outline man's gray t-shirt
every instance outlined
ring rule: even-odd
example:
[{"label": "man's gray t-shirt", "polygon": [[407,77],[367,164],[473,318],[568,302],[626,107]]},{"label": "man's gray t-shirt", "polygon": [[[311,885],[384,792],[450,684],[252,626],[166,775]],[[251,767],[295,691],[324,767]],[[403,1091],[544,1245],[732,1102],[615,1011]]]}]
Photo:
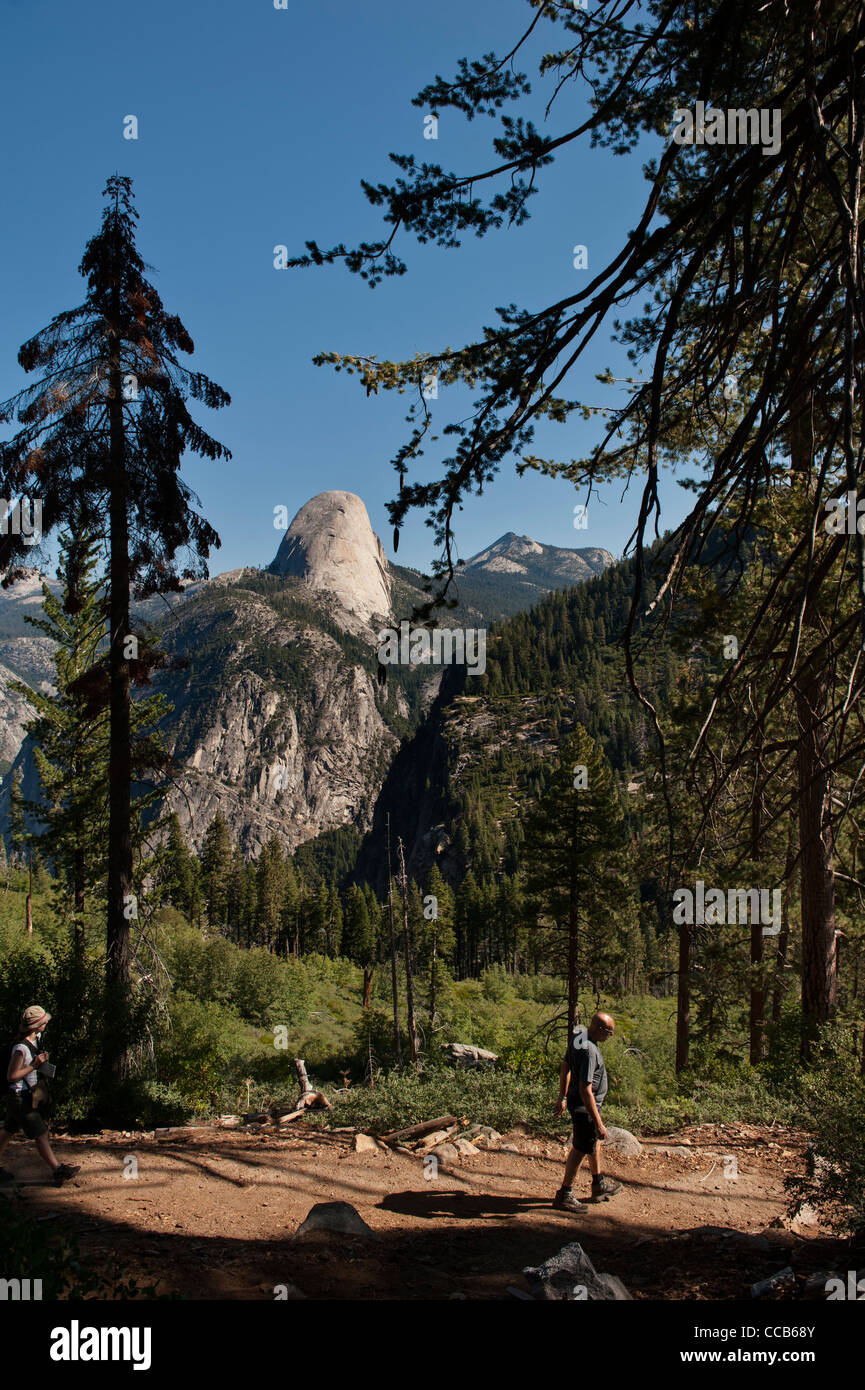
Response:
[{"label": "man's gray t-shirt", "polygon": [[567,1098],[569,1108],[584,1113],[588,1113],[580,1095],[579,1086],[580,1080],[590,1086],[599,1110],[602,1105],[608,1090],[607,1074],[602,1054],[596,1044],[586,1037],[585,1028],[579,1028],[570,1041],[566,1056],[566,1061],[570,1074]]}]

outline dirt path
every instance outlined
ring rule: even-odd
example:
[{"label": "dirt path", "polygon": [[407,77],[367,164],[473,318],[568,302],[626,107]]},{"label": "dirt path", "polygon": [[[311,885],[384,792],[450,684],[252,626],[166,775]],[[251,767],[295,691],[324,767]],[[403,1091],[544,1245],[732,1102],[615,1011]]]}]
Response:
[{"label": "dirt path", "polygon": [[[355,1153],[353,1134],[294,1129],[291,1133],[200,1130],[166,1136],[117,1135],[57,1140],[58,1157],[82,1165],[81,1175],[61,1192],[46,1186],[22,1186],[25,1201],[40,1214],[69,1213],[83,1251],[101,1256],[114,1251],[142,1282],[196,1299],[273,1299],[276,1285],[292,1285],[309,1298],[428,1299],[506,1297],[507,1286],[525,1287],[521,1268],[540,1263],[570,1240],[581,1240],[597,1267],[618,1275],[636,1298],[692,1299],[748,1297],[750,1284],[789,1263],[800,1273],[835,1264],[840,1246],[813,1225],[792,1232],[770,1226],[784,1211],[783,1177],[802,1168],[806,1138],[802,1132],[705,1126],[689,1128],[631,1159],[607,1155],[605,1170],[625,1183],[622,1194],[575,1217],[554,1212],[549,1203],[559,1183],[566,1146],[515,1133],[505,1136],[520,1152],[486,1152],[440,1168],[437,1180],[427,1180],[419,1158],[392,1152]],[[292,1240],[313,1203],[336,1200],[351,1202],[379,1238],[373,1240],[317,1232]],[[7,1151],[9,1164],[24,1180],[40,1172],[32,1147],[17,1143]],[[587,1195],[588,1175],[579,1174],[576,1195]]]}]

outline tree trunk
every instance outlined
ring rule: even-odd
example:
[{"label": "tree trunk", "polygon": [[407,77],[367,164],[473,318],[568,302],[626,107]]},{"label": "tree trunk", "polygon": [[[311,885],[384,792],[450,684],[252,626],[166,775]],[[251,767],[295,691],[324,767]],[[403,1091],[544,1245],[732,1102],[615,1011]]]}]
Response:
[{"label": "tree trunk", "polygon": [[400,868],[403,921],[403,933],[405,957],[406,985],[409,1040],[412,1062],[417,1070],[418,1064],[418,1045],[413,993],[412,952],[412,943],[408,903],[407,878],[402,838],[398,838],[398,849]]},{"label": "tree trunk", "polygon": [[[763,1059],[765,1051],[765,1009],[768,989],[764,967],[764,947],[763,926],[758,913],[756,922],[752,920],[750,932],[749,1045],[749,1061],[752,1066],[758,1065]],[[762,857],[761,837],[762,827],[762,806],[758,786],[752,806],[752,860],[758,864]],[[755,762],[759,759],[761,750],[758,744],[754,750]]]},{"label": "tree trunk", "polygon": [[437,982],[437,928],[434,924],[433,929],[432,958],[431,956],[430,975],[429,1014],[429,1023],[430,1031],[432,1034],[435,1013]]},{"label": "tree trunk", "polygon": [[679,925],[679,942],[677,988],[676,1043],[676,1059],[675,1068],[677,1074],[687,1067],[689,1062],[690,1032],[690,974],[692,941],[693,933],[691,924],[686,921]]},{"label": "tree trunk", "polygon": [[374,968],[366,965],[363,969],[363,999],[362,1008],[367,1009],[371,1008],[371,990],[374,974]]},{"label": "tree trunk", "polygon": [[[831,775],[829,771],[826,728],[829,698],[828,680],[805,651],[798,672],[794,673],[796,714],[799,738],[797,755],[802,956],[802,1057],[809,1058],[818,1026],[829,1019],[834,1011],[836,987],[834,967],[835,920],[833,863],[834,839],[831,812]],[[813,488],[811,417],[812,400],[808,397],[790,429],[791,469],[808,496]],[[820,634],[819,585],[812,580],[803,617],[803,634]]]},{"label": "tree trunk", "polygon": [[32,934],[33,929],[32,918],[32,848],[28,848],[28,868],[29,872],[28,887],[28,892],[25,905],[26,913],[26,929],[28,936]]},{"label": "tree trunk", "polygon": [[793,898],[793,876],[796,854],[796,836],[795,813],[791,813],[788,824],[787,851],[782,899],[782,928],[778,938],[772,992],[772,1001],[771,1016],[773,1025],[777,1026],[780,1022],[785,989],[783,973],[786,967],[790,936],[790,916]]},{"label": "tree trunk", "polygon": [[130,577],[127,488],[120,357],[116,326],[110,331],[111,349],[108,410],[109,419],[110,511],[109,591],[110,620],[109,673],[109,807],[106,959],[106,983],[109,1026],[105,1030],[102,1057],[102,1086],[108,1092],[129,1073],[128,1011],[130,978],[130,919],[138,915],[132,892],[130,673],[125,642],[130,633]]},{"label": "tree trunk", "polygon": [[[569,893],[568,940],[568,1039],[578,1022],[579,1005],[578,996],[578,903],[576,870],[572,859],[570,872]],[[576,798],[572,793],[573,808],[571,840],[572,854],[577,843],[578,820]]]},{"label": "tree trunk", "polygon": [[831,813],[831,778],[828,770],[825,728],[828,692],[824,674],[807,667],[799,676],[796,702],[799,730],[798,756],[801,907],[802,927],[802,1056],[809,1056],[819,1025],[831,1019],[836,1003],[834,882],[833,865],[834,840]]},{"label": "tree trunk", "polygon": [[401,1066],[401,1052],[398,1003],[398,989],[396,955],[396,940],[394,922],[393,895],[393,884],[391,866],[390,837],[390,818],[389,813],[386,818],[388,874],[388,899],[390,938],[390,949],[392,973],[392,990],[394,1041],[396,1062],[397,1066]]}]

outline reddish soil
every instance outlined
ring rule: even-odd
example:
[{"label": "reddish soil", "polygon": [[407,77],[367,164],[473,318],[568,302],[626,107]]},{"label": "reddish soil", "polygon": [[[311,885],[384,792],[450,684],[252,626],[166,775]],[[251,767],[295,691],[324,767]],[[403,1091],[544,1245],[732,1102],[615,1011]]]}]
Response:
[{"label": "reddish soil", "polygon": [[[353,1134],[296,1128],[292,1132],[202,1129],[164,1136],[106,1134],[55,1140],[58,1158],[82,1165],[79,1176],[62,1190],[26,1182],[42,1175],[34,1147],[17,1140],[5,1159],[24,1181],[25,1200],[38,1214],[66,1213],[84,1252],[101,1258],[113,1252],[141,1282],[194,1299],[272,1300],[277,1285],[293,1285],[311,1299],[502,1299],[508,1287],[526,1288],[522,1267],[539,1264],[569,1241],[580,1240],[597,1268],[619,1276],[635,1299],[748,1299],[751,1284],[790,1263],[802,1277],[822,1268],[847,1267],[846,1246],[815,1225],[786,1230],[770,1224],[785,1213],[784,1177],[803,1168],[807,1136],[802,1132],[727,1126],[691,1127],[661,1141],[646,1141],[643,1155],[629,1159],[607,1154],[604,1171],[624,1182],[622,1194],[577,1216],[555,1212],[549,1205],[561,1178],[565,1145],[516,1133],[504,1136],[519,1152],[488,1151],[440,1168],[437,1180],[427,1180],[420,1158],[397,1152],[354,1153]],[[292,1239],[313,1204],[337,1199],[353,1204],[378,1239],[316,1232]],[[138,1178],[124,1178],[125,1156],[137,1157]],[[577,1196],[588,1196],[588,1173],[578,1175]],[[658,1153],[660,1144],[685,1146],[687,1154]],[[724,1176],[733,1167],[725,1155],[735,1155],[739,1177]]]}]

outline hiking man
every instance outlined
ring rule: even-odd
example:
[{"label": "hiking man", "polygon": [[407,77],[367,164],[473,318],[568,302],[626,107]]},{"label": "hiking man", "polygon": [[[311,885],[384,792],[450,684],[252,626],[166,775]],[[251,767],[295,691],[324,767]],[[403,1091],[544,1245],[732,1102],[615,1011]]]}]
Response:
[{"label": "hiking man", "polygon": [[553,1206],[560,1211],[583,1212],[587,1207],[573,1195],[573,1180],[586,1156],[592,1176],[592,1198],[606,1198],[621,1190],[621,1184],[601,1175],[597,1144],[607,1136],[600,1112],[608,1087],[606,1069],[598,1043],[611,1037],[615,1030],[614,1018],[607,1013],[601,1012],[594,1015],[587,1029],[583,1026],[576,1027],[570,1039],[560,1073],[560,1090],[554,1113],[561,1116],[566,1102],[573,1121],[573,1145],[567,1157],[563,1182],[553,1201]]},{"label": "hiking man", "polygon": [[[6,1076],[6,1116],[0,1136],[0,1156],[5,1150],[14,1134],[21,1128],[28,1138],[32,1138],[41,1157],[52,1171],[55,1185],[60,1186],[80,1172],[80,1167],[60,1163],[53,1153],[48,1138],[48,1128],[34,1103],[38,1068],[48,1061],[48,1054],[41,1050],[42,1034],[51,1017],[41,1006],[33,1005],[25,1009],[21,1017],[18,1035],[12,1046]],[[8,1183],[14,1180],[14,1174],[0,1167],[0,1182]]]}]

